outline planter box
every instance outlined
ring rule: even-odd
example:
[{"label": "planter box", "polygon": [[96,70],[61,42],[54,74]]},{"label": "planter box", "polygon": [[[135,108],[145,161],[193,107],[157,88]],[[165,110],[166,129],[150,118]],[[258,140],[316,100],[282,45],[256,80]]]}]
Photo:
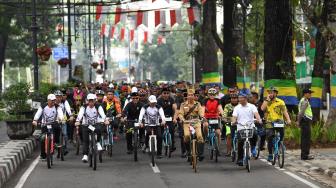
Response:
[{"label": "planter box", "polygon": [[32,120],[9,120],[11,121],[6,121],[7,125],[7,134],[9,138],[14,140],[25,139],[32,135],[33,128],[32,127]]}]

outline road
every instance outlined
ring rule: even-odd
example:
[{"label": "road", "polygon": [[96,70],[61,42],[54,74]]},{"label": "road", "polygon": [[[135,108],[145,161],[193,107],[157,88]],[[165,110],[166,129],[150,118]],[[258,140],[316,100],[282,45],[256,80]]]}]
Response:
[{"label": "road", "polygon": [[[58,188],[62,187],[83,188],[103,188],[111,187],[118,188],[167,187],[177,188],[190,187],[196,188],[217,187],[247,187],[251,188],[270,187],[274,188],[287,187],[303,188],[312,187],[323,187],[323,186],[313,182],[314,185],[310,184],[311,181],[301,177],[302,182],[292,177],[294,173],[288,172],[288,170],[279,170],[261,160],[253,160],[251,166],[252,170],[249,174],[244,167],[239,167],[231,162],[228,158],[220,157],[218,163],[209,160],[209,156],[199,165],[199,173],[194,173],[191,167],[185,160],[181,158],[179,148],[170,159],[164,158],[157,160],[157,168],[153,169],[150,164],[150,157],[146,154],[140,154],[138,163],[133,161],[133,155],[127,155],[126,152],[124,138],[114,146],[114,156],[110,159],[106,155],[102,164],[98,163],[98,167],[97,171],[93,171],[88,165],[81,162],[81,156],[76,156],[73,151],[66,156],[66,161],[62,161],[56,160],[52,169],[47,169],[46,162],[35,160],[39,162],[30,174],[26,172],[27,179],[21,177],[21,182],[24,188]],[[10,183],[10,187],[13,187],[18,181]]]}]

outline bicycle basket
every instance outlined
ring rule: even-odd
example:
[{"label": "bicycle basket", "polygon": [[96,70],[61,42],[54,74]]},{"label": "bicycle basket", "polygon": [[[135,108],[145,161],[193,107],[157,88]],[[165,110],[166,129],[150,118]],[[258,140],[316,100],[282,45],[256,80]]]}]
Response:
[{"label": "bicycle basket", "polygon": [[241,139],[252,138],[253,136],[253,131],[254,133],[253,129],[242,129],[244,130],[240,130],[239,132]]}]

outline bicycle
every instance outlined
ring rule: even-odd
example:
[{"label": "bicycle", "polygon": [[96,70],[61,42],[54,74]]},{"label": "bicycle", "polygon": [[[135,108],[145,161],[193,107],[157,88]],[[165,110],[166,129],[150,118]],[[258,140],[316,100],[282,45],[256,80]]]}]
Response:
[{"label": "bicycle", "polygon": [[190,133],[190,145],[191,151],[189,155],[188,156],[188,160],[192,166],[193,169],[196,174],[197,171],[197,160],[198,156],[197,145],[197,141],[196,132],[194,128],[194,124],[195,126],[197,122],[195,121],[186,121],[186,123],[190,123],[189,129]]},{"label": "bicycle", "polygon": [[253,122],[248,122],[245,124],[240,124],[243,128],[242,130],[238,131],[241,139],[245,140],[244,143],[243,150],[244,148],[243,162],[243,166],[246,166],[247,171],[250,172],[251,168],[250,167],[251,151],[251,147],[250,140],[253,136],[254,133]]},{"label": "bicycle", "polygon": [[256,149],[256,153],[257,151],[255,159],[258,159],[260,155],[261,147],[261,143],[262,145],[261,141],[261,137],[264,133],[265,135],[265,131],[261,124],[258,128],[257,126],[257,134]]},{"label": "bicycle", "polygon": [[97,143],[97,135],[95,131],[95,127],[91,124],[88,125],[89,139],[89,166],[93,168],[94,172],[97,168],[97,151],[98,151],[96,143]]},{"label": "bicycle", "polygon": [[45,149],[47,164],[48,169],[50,169],[53,164],[54,145],[54,141],[53,126],[58,126],[58,123],[56,122],[53,122],[49,123],[42,123],[40,124],[42,128],[45,127],[46,127],[46,132],[44,134],[44,139]]},{"label": "bicycle", "polygon": [[276,161],[278,161],[278,164],[280,168],[282,168],[284,167],[285,153],[285,146],[283,141],[281,141],[281,137],[280,134],[279,129],[284,129],[285,123],[282,121],[271,122],[274,131],[273,146],[272,151],[273,149],[273,158],[272,165],[275,165]]},{"label": "bicycle", "polygon": [[209,127],[208,125],[209,132],[208,130],[208,135],[209,145],[210,143],[208,150],[209,148],[210,156],[210,160],[213,160],[214,154],[215,156],[215,162],[218,162],[219,149],[218,140],[219,139],[216,134],[215,128],[216,124],[218,127],[219,123],[219,120],[217,119],[208,119]]},{"label": "bicycle", "polygon": [[233,135],[231,135],[232,139],[232,145],[231,158],[232,162],[235,162],[237,160],[238,150],[237,151],[238,146],[238,142],[237,135],[238,137],[237,130],[237,126],[231,123],[231,130],[234,130],[230,132],[232,133],[231,134]]},{"label": "bicycle", "polygon": [[[169,159],[171,157],[172,147],[172,136],[169,129],[169,125],[167,123],[164,128],[164,131],[162,136],[163,140],[163,145],[165,149],[165,156],[169,155],[168,156]],[[165,121],[168,122],[172,122],[172,117],[166,117]]]},{"label": "bicycle", "polygon": [[134,155],[134,160],[135,162],[138,161],[138,157],[137,152],[139,145],[138,146],[139,140],[139,124],[137,120],[127,120],[128,123],[132,123],[135,125],[128,130],[129,131],[132,133],[133,140],[132,138],[133,153]]},{"label": "bicycle", "polygon": [[[155,158],[154,160],[157,150],[157,137],[154,131],[154,128],[155,126],[150,126],[149,144],[149,152],[151,156],[151,161],[153,168],[155,165]],[[156,126],[160,126],[161,125],[156,125]],[[148,127],[148,124],[147,125]]]},{"label": "bicycle", "polygon": [[62,162],[63,160],[64,162],[64,155],[65,145],[65,141],[63,132],[64,124],[63,123],[59,124],[59,125],[61,132],[60,130],[59,144],[57,145],[58,153],[57,158],[59,158],[60,157]]},{"label": "bicycle", "polygon": [[76,155],[79,155],[80,147],[80,137],[79,133],[80,135],[79,131],[79,127],[76,127],[75,139],[75,143],[74,143],[76,151]]}]

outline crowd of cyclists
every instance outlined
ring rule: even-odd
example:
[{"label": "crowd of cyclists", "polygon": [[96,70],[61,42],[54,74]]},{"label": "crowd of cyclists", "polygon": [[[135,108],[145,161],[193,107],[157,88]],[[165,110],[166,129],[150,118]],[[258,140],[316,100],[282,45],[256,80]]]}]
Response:
[{"label": "crowd of cyclists", "polygon": [[[47,130],[42,126],[55,121],[64,126],[52,126],[56,144],[60,143],[58,139],[60,134],[65,135],[65,156],[68,152],[67,145],[75,142],[74,135],[78,133],[82,142],[82,162],[88,162],[89,142],[89,133],[88,124],[94,124],[97,132],[97,147],[99,151],[104,150],[100,143],[101,135],[107,134],[105,126],[112,125],[114,140],[119,140],[124,134],[126,139],[125,151],[130,155],[133,150],[131,129],[138,123],[139,129],[140,146],[144,153],[149,151],[149,129],[153,129],[157,137],[157,158],[162,158],[162,142],[163,126],[168,126],[172,139],[172,148],[170,152],[174,152],[178,143],[181,148],[181,157],[185,158],[189,156],[191,151],[190,144],[190,126],[193,126],[196,135],[199,161],[204,160],[204,149],[208,139],[209,120],[217,120],[214,127],[219,146],[223,140],[226,145],[226,151],[217,151],[219,155],[224,155],[229,158],[232,154],[233,135],[242,130],[242,126],[248,122],[254,122],[256,134],[251,139],[251,150],[252,156],[256,157],[256,135],[260,136],[260,149],[264,151],[267,141],[268,157],[269,162],[273,160],[272,147],[273,131],[272,122],[279,122],[291,123],[284,101],[277,97],[278,91],[276,87],[266,88],[268,95],[264,98],[261,92],[256,92],[236,87],[228,88],[225,94],[218,85],[192,84],[182,81],[174,83],[152,83],[147,81],[132,84],[124,83],[107,82],[87,85],[83,83],[78,83],[72,88],[61,88],[48,95],[46,104],[41,105],[35,115],[33,121],[33,126],[42,125],[41,130],[43,134]],[[238,157],[237,164],[243,166],[243,142],[238,133]],[[41,143],[41,160],[46,158],[45,145]],[[284,129],[280,127],[281,141],[284,136]],[[196,122],[191,125],[190,121]]]}]

